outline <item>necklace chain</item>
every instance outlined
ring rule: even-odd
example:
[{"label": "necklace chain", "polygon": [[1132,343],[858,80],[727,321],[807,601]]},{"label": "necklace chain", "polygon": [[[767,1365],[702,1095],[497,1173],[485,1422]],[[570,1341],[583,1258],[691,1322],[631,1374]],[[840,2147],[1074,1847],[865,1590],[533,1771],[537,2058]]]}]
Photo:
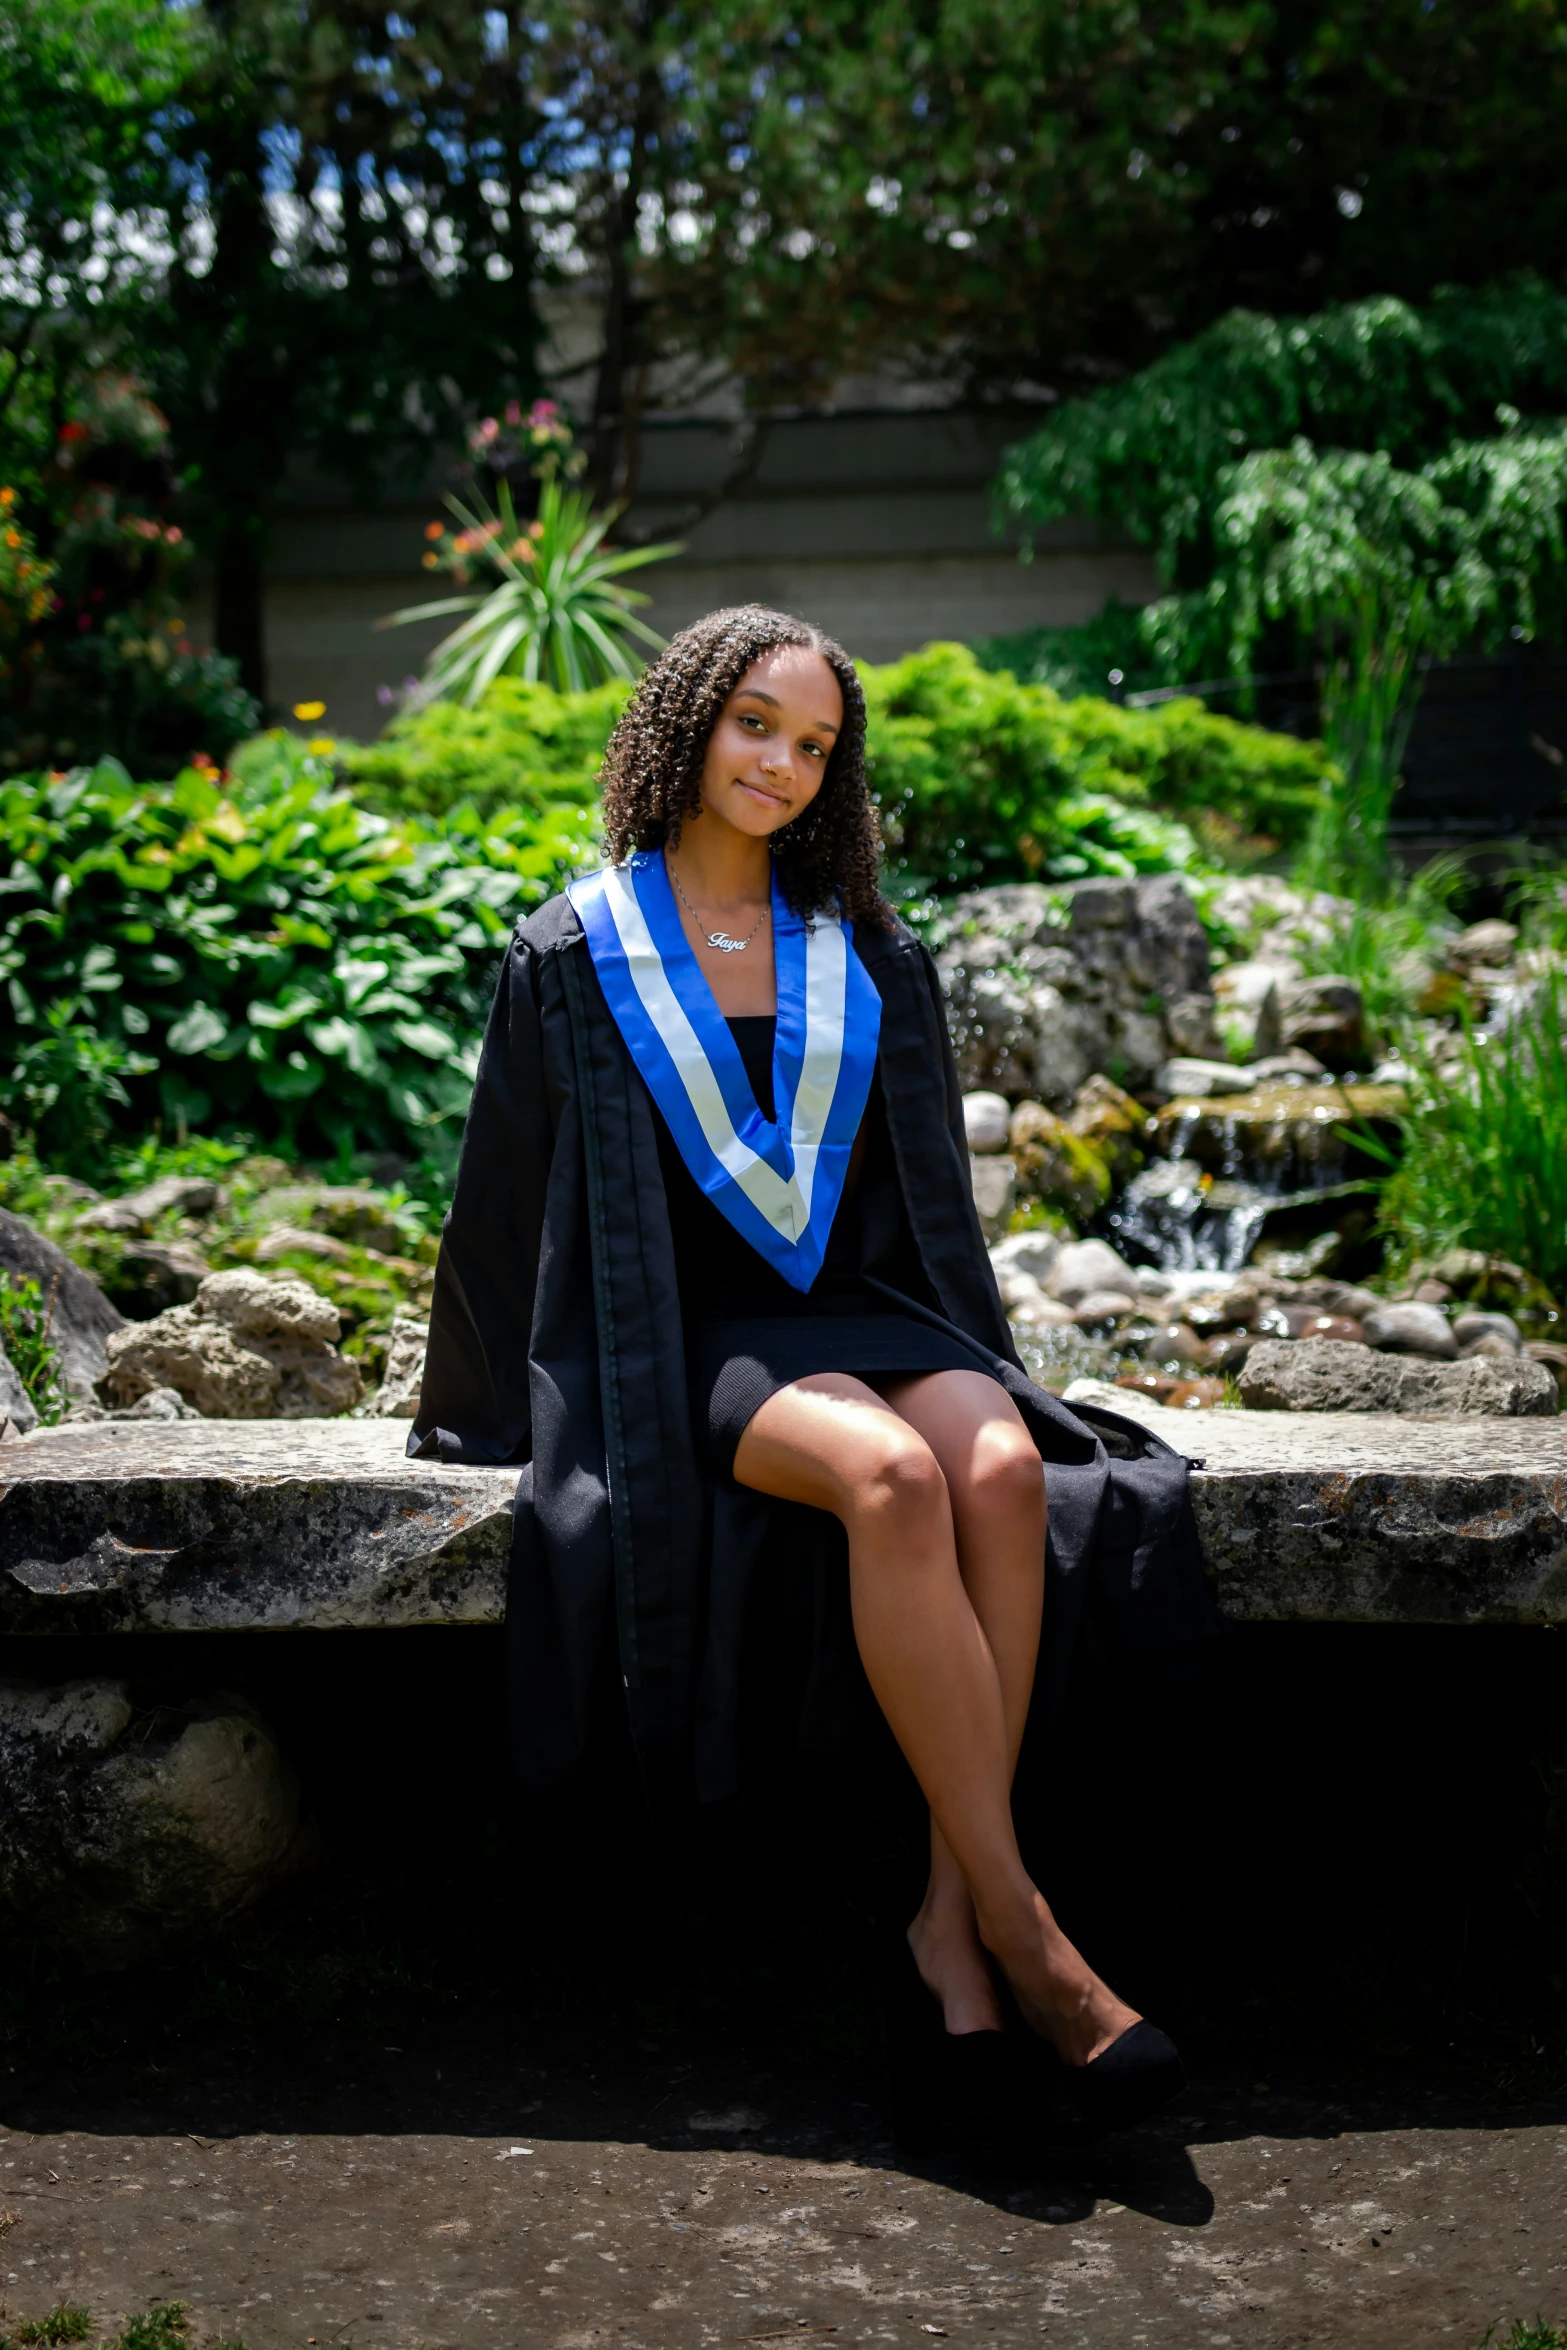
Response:
[{"label": "necklace chain", "polygon": [[675,868],[666,856],[665,865],[677,893],[711,948],[726,953],[744,951],[755,938],[768,917],[770,906],[765,906],[752,929],[744,938],[735,938],[722,931],[708,931],[701,917],[685,892]]}]

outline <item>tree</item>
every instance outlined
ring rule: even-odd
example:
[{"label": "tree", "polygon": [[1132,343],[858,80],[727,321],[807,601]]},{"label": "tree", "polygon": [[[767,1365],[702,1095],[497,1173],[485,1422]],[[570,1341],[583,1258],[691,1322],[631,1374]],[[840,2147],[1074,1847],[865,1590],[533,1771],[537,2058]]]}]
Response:
[{"label": "tree", "polygon": [[415,469],[460,435],[466,404],[532,390],[536,331],[530,295],[533,237],[523,153],[535,121],[526,91],[527,30],[521,9],[476,11],[455,0],[410,0],[400,15],[358,0],[313,0],[295,11],[266,0],[207,0],[205,45],[181,92],[181,118],[169,134],[171,260],[163,300],[156,381],[183,456],[195,466],[196,514],[212,543],[218,645],[237,656],[247,685],[264,696],[263,561],[270,506],[285,465],[304,448],[367,496],[401,463]]},{"label": "tree", "polygon": [[1443,281],[1475,282],[1527,263],[1554,277],[1567,267],[1567,202],[1556,160],[1567,85],[1567,13],[1559,0],[1242,0],[1157,6],[1140,0],[716,0],[701,10],[653,0],[626,10],[588,0],[545,10],[538,83],[570,133],[555,180],[581,265],[602,290],[607,320],[598,418],[625,412],[615,382],[685,382],[705,365],[735,368],[754,409],[811,405],[851,368],[893,365],[968,397],[1046,401],[1141,367],[1239,304],[1285,313],[1378,291],[1421,302]]},{"label": "tree", "polygon": [[[9,475],[16,485],[31,462],[47,463],[52,445],[50,425],[72,366],[86,344],[113,339],[121,310],[145,288],[153,272],[164,176],[155,141],[164,108],[189,66],[193,38],[188,20],[155,0],[14,0],[0,19],[0,431]],[[24,424],[25,389],[41,375],[52,378]]]},{"label": "tree", "polygon": [[1421,312],[1387,299],[1337,307],[1294,322],[1238,312],[1126,383],[1061,409],[1048,427],[1010,452],[998,485],[1003,511],[1029,525],[1081,510],[1119,521],[1155,553],[1171,595],[1117,620],[1128,654],[1171,681],[1254,669],[1260,656],[1321,664],[1323,732],[1346,777],[1343,792],[1327,796],[1313,856],[1320,875],[1372,893],[1384,884],[1387,824],[1424,664],[1513,630],[1524,637],[1567,620],[1567,423],[1567,298],[1527,278],[1479,295],[1447,293]]}]

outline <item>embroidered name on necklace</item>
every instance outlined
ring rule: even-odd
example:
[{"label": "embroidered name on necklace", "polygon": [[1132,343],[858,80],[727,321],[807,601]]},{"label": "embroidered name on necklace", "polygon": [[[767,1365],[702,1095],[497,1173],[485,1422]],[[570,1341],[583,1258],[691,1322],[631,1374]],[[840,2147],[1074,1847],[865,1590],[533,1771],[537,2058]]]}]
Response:
[{"label": "embroidered name on necklace", "polygon": [[[852,926],[835,912],[817,914],[808,925],[788,907],[774,875],[771,911],[778,998],[774,1056],[775,1119],[766,1120],[756,1103],[737,1047],[686,936],[660,850],[570,883],[566,894],[582,922],[594,968],[613,1018],[696,1183],[733,1225],[797,1290],[808,1290],[820,1269],[874,1072],[881,1008],[879,995],[853,949]],[[728,952],[735,945],[720,934],[710,942]]]}]

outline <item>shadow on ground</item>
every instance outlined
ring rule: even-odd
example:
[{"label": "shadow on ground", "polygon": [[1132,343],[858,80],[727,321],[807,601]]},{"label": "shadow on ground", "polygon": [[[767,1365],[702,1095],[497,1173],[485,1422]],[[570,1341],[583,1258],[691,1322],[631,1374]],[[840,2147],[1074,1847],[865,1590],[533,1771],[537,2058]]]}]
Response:
[{"label": "shadow on ground", "polygon": [[[1195,2082],[1183,2111],[1145,2132],[1092,2149],[1044,2109],[1033,2146],[997,2165],[900,2157],[886,2124],[877,1982],[881,1950],[917,1897],[921,1821],[894,1754],[873,1734],[847,1755],[798,1755],[762,1712],[754,1792],[721,1816],[650,1823],[628,1757],[607,1728],[590,1779],[548,1810],[520,1803],[505,1770],[498,1640],[473,1631],[158,1643],[157,1670],[246,1689],[270,1709],[306,1778],[324,1851],[314,1877],[161,1967],[95,1982],[16,1935],[0,1972],[0,2215],[16,2180],[37,2174],[0,2261],[11,2295],[84,2280],[95,2308],[185,2290],[255,2345],[299,2341],[361,2292],[343,2214],[377,2176],[360,2237],[421,2253],[369,2252],[387,2312],[333,2320],[342,2341],[530,2340],[671,2343],[736,2338],[737,2312],[878,2339],[886,2321],[1007,2343],[1049,2322],[1094,2342],[1222,2342],[1214,2312],[1245,2341],[1394,2344],[1567,2302],[1567,2287],[1496,2249],[1517,2220],[1519,2147],[1554,2151],[1557,2206],[1567,2104],[1563,1939],[1567,1643],[1551,1633],[1264,1629],[1234,1635],[1221,1662],[1183,1680],[1081,1675],[1070,1724],[1034,1754],[1018,1803],[1037,1873],[1102,1971],[1181,2039]],[[1420,2217],[1426,2254],[1397,2244],[1389,2181],[1428,2173],[1490,2248],[1422,2300],[1416,2274],[1441,2263],[1444,2219]],[[227,2265],[180,2197],[209,2196],[225,2161],[252,2183],[221,2191],[259,2234]],[[584,2281],[590,2198],[632,2232]],[[1117,2234],[1136,2225],[1158,2250],[1164,2304]],[[462,2323],[429,2278],[464,2246]],[[59,1676],[116,1664],[112,1642],[53,1658]],[[120,2253],[101,2199],[131,2177]],[[57,2203],[61,2235],[25,2254],[23,2235]],[[496,2332],[519,2292],[538,2296],[528,2329]],[[1222,2254],[1216,2238],[1251,2212],[1262,2236]],[[10,1643],[0,1673],[38,1672],[39,1651]],[[290,2224],[271,2218],[274,2148]]]}]

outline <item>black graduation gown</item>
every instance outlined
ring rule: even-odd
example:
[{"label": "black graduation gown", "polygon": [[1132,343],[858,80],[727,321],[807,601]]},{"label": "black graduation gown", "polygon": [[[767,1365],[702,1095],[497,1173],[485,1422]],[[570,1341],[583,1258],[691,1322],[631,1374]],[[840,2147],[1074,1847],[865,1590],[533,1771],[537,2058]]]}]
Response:
[{"label": "black graduation gown", "polygon": [[[488,1026],[437,1269],[421,1404],[407,1450],[417,1458],[521,1466],[507,1607],[508,1684],[514,1754],[524,1785],[539,1790],[567,1776],[584,1756],[594,1671],[612,1639],[644,1781],[655,1794],[721,1799],[738,1788],[748,1622],[764,1567],[809,1582],[815,1625],[800,1725],[809,1743],[831,1743],[863,1693],[848,1614],[840,1528],[826,1516],[721,1483],[700,1460],[688,1410],[684,1342],[653,1105],[607,1008],[575,910],[558,896],[521,924],[508,949]],[[881,933],[859,925],[854,943],[883,1000],[878,1066],[896,1171],[927,1294],[886,1291],[888,1303],[958,1333],[1015,1399],[1044,1461],[1049,1508],[1045,1639],[1038,1696],[1047,1712],[1058,1704],[1086,1608],[1125,1650],[1146,1652],[1201,1640],[1216,1627],[1187,1492],[1188,1462],[1132,1421],[1089,1407],[1070,1409],[1027,1379],[1016,1354],[973,1206],[957,1076],[931,957],[902,925]]]}]

